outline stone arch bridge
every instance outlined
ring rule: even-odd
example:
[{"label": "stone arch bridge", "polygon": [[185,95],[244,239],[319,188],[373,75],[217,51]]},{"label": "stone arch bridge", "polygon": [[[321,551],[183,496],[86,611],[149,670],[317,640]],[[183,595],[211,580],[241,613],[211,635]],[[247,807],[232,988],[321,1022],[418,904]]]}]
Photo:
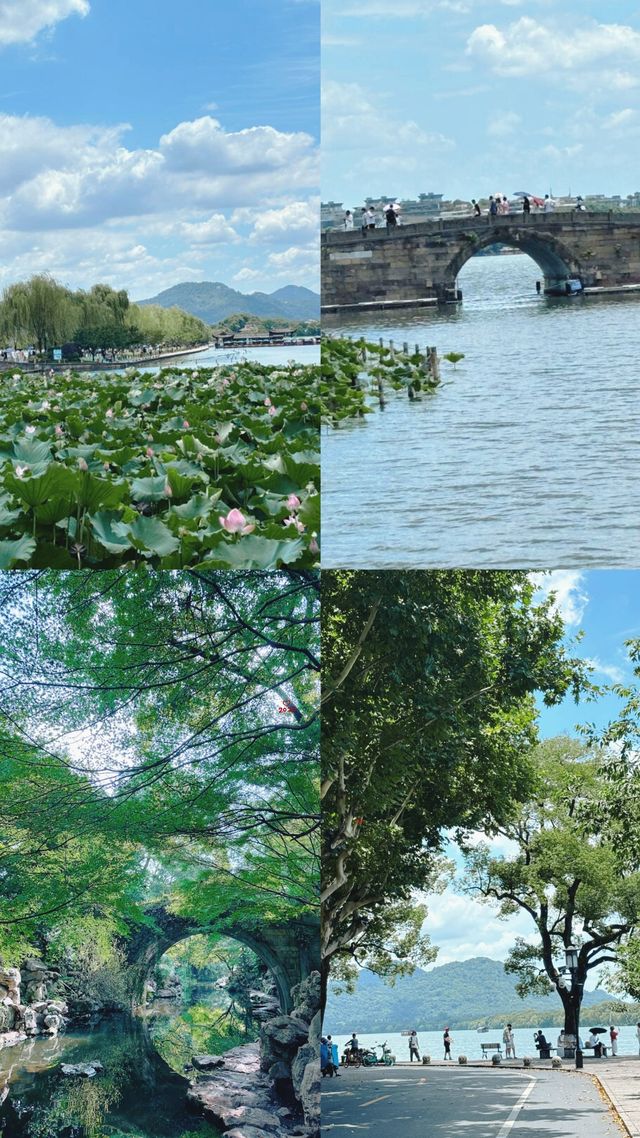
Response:
[{"label": "stone arch bridge", "polygon": [[453,302],[460,299],[456,279],[465,262],[485,247],[498,243],[523,251],[539,265],[547,294],[563,294],[567,280],[578,279],[585,288],[621,288],[640,285],[640,213],[560,211],[547,214],[534,212],[525,219],[521,213],[495,217],[445,219],[366,231],[326,231],[322,236],[322,301],[324,311],[337,311],[350,306],[412,305]]},{"label": "stone arch bridge", "polygon": [[162,955],[173,945],[193,935],[213,933],[236,940],[252,950],[269,969],[276,983],[283,1011],[288,1013],[292,1006],[290,989],[319,967],[320,926],[318,917],[306,914],[287,923],[265,923],[257,929],[243,928],[238,912],[225,919],[219,918],[211,925],[171,913],[161,904],[146,907],[146,913],[149,923],[139,927],[125,945],[133,1000],[137,1005],[143,1001],[145,983]]}]

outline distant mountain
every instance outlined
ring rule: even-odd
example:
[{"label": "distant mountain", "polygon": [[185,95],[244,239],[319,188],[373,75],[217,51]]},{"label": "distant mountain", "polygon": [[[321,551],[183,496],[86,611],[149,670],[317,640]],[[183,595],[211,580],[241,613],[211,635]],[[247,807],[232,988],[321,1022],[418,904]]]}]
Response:
[{"label": "distant mountain", "polygon": [[295,320],[318,319],[320,315],[320,296],[307,288],[291,285],[282,287],[270,294],[259,292],[244,294],[219,282],[184,282],[160,292],[157,296],[137,302],[141,305],[158,305],[165,308],[177,307],[210,324],[216,324],[227,317],[241,312],[265,318],[283,318]]},{"label": "distant mountain", "polygon": [[[392,988],[366,969],[361,973],[354,993],[338,995],[330,988],[324,1026],[334,1034],[349,1034],[355,1030],[363,1033],[381,1031],[399,1031],[411,1028],[433,1030],[449,1025],[452,1029],[477,1026],[493,1020],[526,1023],[536,1022],[536,1013],[549,1012],[562,1013],[557,996],[528,996],[524,1001],[515,992],[515,979],[505,972],[502,962],[480,957],[443,965],[428,972],[418,969],[410,976],[399,979]],[[584,993],[584,1006],[588,1007],[611,999],[607,992],[596,990]],[[528,1020],[527,1009],[532,1011],[532,1019]]]}]

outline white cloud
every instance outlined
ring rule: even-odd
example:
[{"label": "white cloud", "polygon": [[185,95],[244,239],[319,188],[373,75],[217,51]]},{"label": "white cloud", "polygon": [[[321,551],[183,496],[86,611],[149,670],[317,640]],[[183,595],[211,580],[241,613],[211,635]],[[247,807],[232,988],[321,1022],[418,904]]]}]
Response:
[{"label": "white cloud", "polygon": [[637,120],[637,111],[631,108],[625,108],[609,115],[604,124],[606,129],[616,129],[631,123]]},{"label": "white cloud", "polygon": [[[284,249],[291,250],[290,263],[306,275],[303,282],[315,287],[319,256],[308,247],[317,233],[318,149],[308,134],[282,132],[267,126],[229,133],[210,116],[179,124],[162,137],[154,148],[138,149],[126,147],[127,123],[106,128],[89,125],[60,126],[46,117],[0,115],[0,238],[3,250],[0,285],[43,270],[65,278],[76,288],[101,278],[128,288],[141,274],[159,288],[186,277],[200,280],[217,247],[229,250],[249,241],[264,249],[250,269],[261,269],[263,287],[267,271],[277,276],[278,265],[268,266],[269,254]],[[217,272],[218,278],[238,269],[236,258]]]},{"label": "white cloud", "polygon": [[537,76],[582,71],[580,78],[584,83],[584,68],[607,64],[615,69],[640,60],[640,33],[627,26],[615,24],[602,24],[592,21],[564,32],[558,27],[546,26],[526,15],[502,31],[494,24],[484,24],[474,29],[467,41],[466,54],[475,57],[489,66],[498,74],[504,76]]},{"label": "white cloud", "polygon": [[555,594],[554,607],[555,611],[559,612],[566,624],[574,627],[580,624],[589,600],[589,596],[584,587],[585,577],[583,572],[576,570],[556,570],[546,574],[536,573],[531,574],[531,578],[541,595],[546,598],[552,593]]},{"label": "white cloud", "polygon": [[616,684],[623,684],[627,678],[623,669],[615,665],[604,663],[596,657],[585,659],[585,663],[592,668],[596,675],[602,675]]},{"label": "white cloud", "polygon": [[281,239],[290,241],[293,236],[299,239],[311,239],[317,236],[319,231],[319,201],[314,200],[292,202],[278,209],[267,209],[255,216],[252,238],[257,241],[271,241]]},{"label": "white cloud", "polygon": [[0,45],[8,45],[32,41],[42,30],[51,28],[56,24],[72,15],[86,16],[90,9],[88,0],[0,0]]},{"label": "white cloud", "polygon": [[515,112],[507,111],[499,111],[497,117],[488,124],[487,133],[493,137],[505,137],[516,132],[522,121],[521,116]]}]

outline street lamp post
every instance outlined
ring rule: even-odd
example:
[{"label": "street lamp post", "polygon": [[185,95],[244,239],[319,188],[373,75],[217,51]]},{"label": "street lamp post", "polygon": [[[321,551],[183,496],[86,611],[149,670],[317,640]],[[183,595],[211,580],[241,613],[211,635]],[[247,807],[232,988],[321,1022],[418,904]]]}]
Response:
[{"label": "street lamp post", "polygon": [[[577,981],[578,963],[578,950],[574,945],[565,946],[565,967],[571,976],[571,988],[572,994],[580,986]],[[576,1036],[575,1063],[576,1069],[583,1069],[583,1055],[580,1044],[580,1028],[579,1024],[580,1008],[580,993],[578,990],[575,1002],[575,1028]]]}]

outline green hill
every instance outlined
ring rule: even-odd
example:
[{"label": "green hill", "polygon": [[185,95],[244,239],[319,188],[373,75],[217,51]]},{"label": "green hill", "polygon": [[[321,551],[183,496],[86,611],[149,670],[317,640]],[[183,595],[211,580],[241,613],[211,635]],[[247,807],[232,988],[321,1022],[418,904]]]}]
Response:
[{"label": "green hill", "polygon": [[[356,1029],[361,1032],[400,1031],[418,1024],[422,1029],[436,1029],[445,1024],[460,1028],[503,1022],[507,1017],[513,1023],[530,1023],[540,1018],[540,1012],[548,1013],[551,1022],[559,1022],[559,1001],[557,996],[529,996],[524,1002],[515,992],[515,978],[506,973],[502,962],[483,957],[447,964],[427,972],[418,969],[410,976],[399,979],[393,988],[367,970],[361,973],[354,993],[337,995],[333,986],[329,993],[325,1022],[335,1034],[349,1033]],[[610,1002],[611,997],[601,989],[584,993],[584,1007]]]},{"label": "green hill", "polygon": [[163,291],[154,297],[137,302],[142,306],[155,305],[165,308],[178,307],[209,324],[216,324],[233,314],[244,313],[265,318],[278,317],[288,321],[317,320],[320,315],[320,298],[318,294],[308,289],[292,285],[283,287],[270,294],[259,292],[244,294],[220,282],[183,282]]}]

